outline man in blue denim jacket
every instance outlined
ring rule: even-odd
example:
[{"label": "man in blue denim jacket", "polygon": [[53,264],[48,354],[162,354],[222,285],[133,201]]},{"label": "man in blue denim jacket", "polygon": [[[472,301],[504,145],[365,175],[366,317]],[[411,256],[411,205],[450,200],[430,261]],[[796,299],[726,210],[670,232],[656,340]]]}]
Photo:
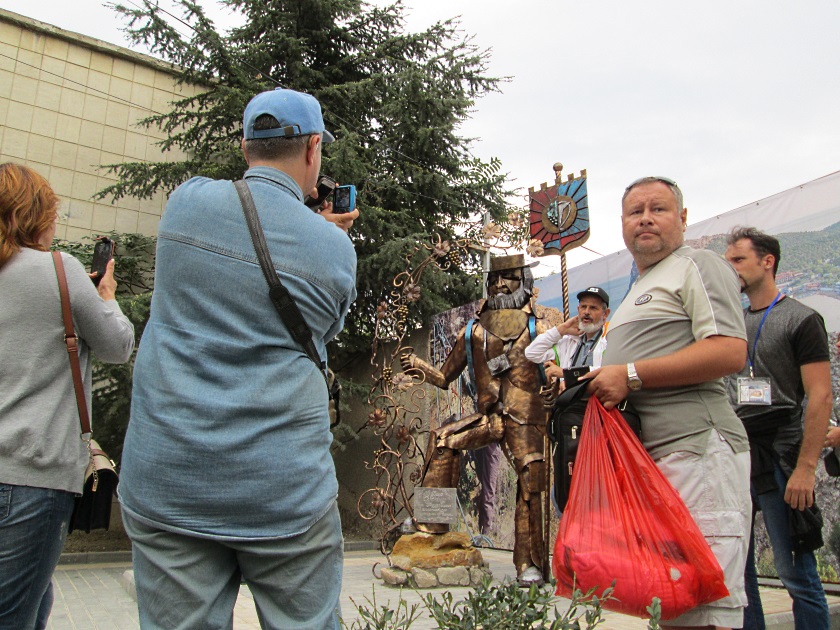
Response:
[{"label": "man in blue denim jacket", "polygon": [[[271,303],[233,182],[194,177],[173,191],[159,227],[155,284],[151,314],[136,361],[131,417],[123,452],[120,492],[125,527],[131,538],[141,627],[145,629],[229,628],[241,578],[250,586],[263,628],[337,628],[343,557],[341,529],[336,500],[338,486],[331,456],[327,388],[318,368],[293,338]],[[314,190],[321,163],[321,144],[335,139],[324,128],[320,105],[311,95],[280,89],[256,95],[245,109],[243,149],[249,168],[244,176],[254,198],[274,265],[311,329],[319,355],[326,359],[326,344],[343,328],[344,317],[355,297],[356,255],[347,234],[303,205],[304,193]]]}]

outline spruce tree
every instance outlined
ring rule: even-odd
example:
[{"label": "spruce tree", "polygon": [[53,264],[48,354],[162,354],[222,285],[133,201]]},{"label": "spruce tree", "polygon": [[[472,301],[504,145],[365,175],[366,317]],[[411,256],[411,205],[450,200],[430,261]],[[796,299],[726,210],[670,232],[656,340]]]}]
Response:
[{"label": "spruce tree", "polygon": [[[180,81],[204,87],[203,93],[173,103],[172,112],[149,116],[141,124],[158,126],[167,132],[162,148],[178,147],[189,156],[184,161],[109,165],[119,180],[99,195],[148,197],[160,190],[168,192],[193,175],[237,180],[246,168],[240,149],[242,113],[249,99],[258,92],[281,86],[313,94],[322,104],[326,124],[338,140],[324,149],[322,172],[357,187],[361,216],[350,232],[358,255],[358,298],[348,318],[344,332],[330,349],[340,360],[369,347],[377,305],[388,296],[394,276],[416,262],[409,259],[418,242],[430,243],[436,234],[447,240],[464,234],[458,224],[489,213],[497,223],[505,223],[508,213],[506,178],[497,159],[483,161],[472,156],[471,140],[462,136],[459,128],[481,96],[498,89],[502,80],[488,75],[489,50],[479,50],[454,20],[440,21],[419,34],[406,31],[401,2],[382,8],[354,0],[223,0],[227,8],[244,16],[244,26],[221,32],[198,2],[177,0],[178,9],[168,12],[151,2],[113,6],[125,18],[127,38],[174,65]],[[432,314],[479,297],[480,277],[476,272],[477,254],[445,272],[433,267],[425,274],[413,324],[420,324]]]}]

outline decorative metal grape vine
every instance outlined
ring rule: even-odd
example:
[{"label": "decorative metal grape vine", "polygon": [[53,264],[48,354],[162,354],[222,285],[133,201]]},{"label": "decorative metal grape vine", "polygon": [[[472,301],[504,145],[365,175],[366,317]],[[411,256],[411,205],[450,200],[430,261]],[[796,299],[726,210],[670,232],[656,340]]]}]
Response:
[{"label": "decorative metal grape vine", "polygon": [[[521,251],[527,232],[527,208],[509,213],[506,224],[476,223],[460,225],[456,232],[465,236],[446,240],[437,235],[431,243],[419,243],[406,257],[406,269],[395,277],[387,299],[378,304],[371,360],[373,382],[367,401],[371,409],[365,426],[379,438],[379,444],[366,468],[373,471],[377,484],[362,493],[357,503],[358,514],[365,520],[378,522],[380,533],[380,550],[387,556],[398,538],[402,522],[413,513],[412,500],[414,487],[422,481],[423,457],[430,427],[425,426],[421,415],[426,394],[421,381],[401,371],[399,357],[414,350],[405,343],[409,334],[410,308],[421,298],[424,273],[432,266],[444,271],[467,264],[475,264],[470,253],[492,251],[501,255],[517,248]],[[530,242],[527,250],[530,255],[540,255]],[[412,263],[422,256],[418,264]]]}]

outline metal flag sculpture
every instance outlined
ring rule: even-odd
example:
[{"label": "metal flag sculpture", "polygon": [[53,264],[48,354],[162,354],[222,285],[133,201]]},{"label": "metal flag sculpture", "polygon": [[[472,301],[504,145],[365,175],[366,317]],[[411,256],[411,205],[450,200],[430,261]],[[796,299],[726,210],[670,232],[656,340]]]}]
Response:
[{"label": "metal flag sculpture", "polygon": [[553,166],[556,174],[555,184],[549,187],[544,182],[539,189],[529,188],[530,206],[530,237],[543,243],[544,255],[552,254],[561,255],[570,250],[585,243],[589,236],[590,226],[587,190],[586,169],[582,170],[580,176],[576,178],[571,173],[565,183],[561,181],[562,164],[557,163]]},{"label": "metal flag sculpture", "polygon": [[529,188],[530,232],[531,239],[528,252],[537,257],[552,254],[561,255],[561,277],[565,318],[570,317],[568,289],[568,282],[565,253],[571,249],[583,245],[588,238],[590,230],[586,170],[582,169],[579,177],[569,174],[566,182],[562,181],[562,163],[554,163],[555,184],[550,187],[544,182],[539,189]]}]

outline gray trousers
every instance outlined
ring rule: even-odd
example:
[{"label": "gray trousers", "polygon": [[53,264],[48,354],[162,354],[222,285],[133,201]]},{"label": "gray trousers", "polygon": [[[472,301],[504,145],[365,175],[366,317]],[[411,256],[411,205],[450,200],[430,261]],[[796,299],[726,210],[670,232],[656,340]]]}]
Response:
[{"label": "gray trousers", "polygon": [[337,630],[339,626],[341,588],[343,564],[343,543],[338,506],[334,503],[328,512],[304,533],[290,538],[262,540],[216,540],[196,537],[150,527],[123,511],[124,526],[133,543],[133,561],[141,630],[232,630],[234,605],[243,579],[253,595],[261,628],[275,630]]}]

